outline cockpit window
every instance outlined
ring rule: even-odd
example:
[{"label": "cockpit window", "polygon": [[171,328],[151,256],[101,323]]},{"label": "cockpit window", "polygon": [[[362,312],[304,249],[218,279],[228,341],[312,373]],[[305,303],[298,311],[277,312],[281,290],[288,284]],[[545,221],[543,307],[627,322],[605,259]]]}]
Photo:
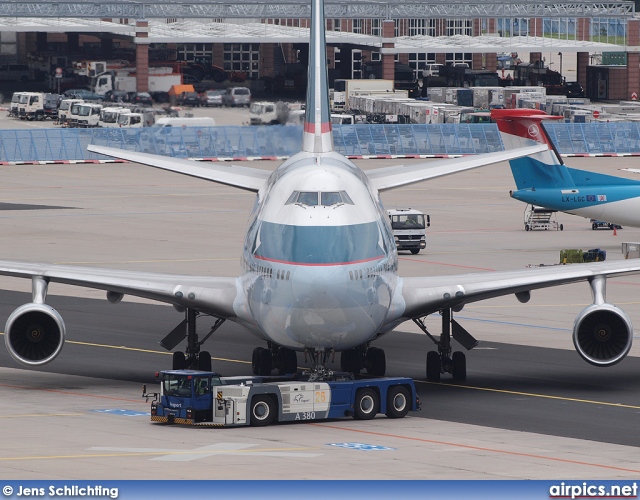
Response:
[{"label": "cockpit window", "polygon": [[318,192],[300,192],[298,196],[297,201],[299,203],[310,206],[314,206],[318,205]]},{"label": "cockpit window", "polygon": [[340,204],[349,204],[353,205],[354,203],[345,191],[331,192],[306,192],[294,191],[287,200],[285,204],[291,204],[295,203],[310,206],[316,206],[320,204],[323,206],[332,206]]},{"label": "cockpit window", "polygon": [[321,204],[324,206],[331,206],[343,202],[341,197],[340,192],[321,192]]}]

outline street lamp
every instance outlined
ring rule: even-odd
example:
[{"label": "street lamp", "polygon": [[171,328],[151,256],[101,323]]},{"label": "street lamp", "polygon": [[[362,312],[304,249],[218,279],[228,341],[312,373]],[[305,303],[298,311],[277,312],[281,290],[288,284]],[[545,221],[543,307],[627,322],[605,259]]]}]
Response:
[{"label": "street lamp", "polygon": [[558,52],[558,56],[560,57],[560,62],[559,71],[562,77],[562,55],[563,57],[562,52]]}]

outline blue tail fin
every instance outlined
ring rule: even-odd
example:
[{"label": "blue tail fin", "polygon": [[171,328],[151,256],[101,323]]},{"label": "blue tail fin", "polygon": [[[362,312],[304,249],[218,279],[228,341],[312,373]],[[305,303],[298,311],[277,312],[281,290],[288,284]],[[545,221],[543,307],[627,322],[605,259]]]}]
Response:
[{"label": "blue tail fin", "polygon": [[320,153],[333,151],[333,140],[330,116],[328,85],[328,71],[326,61],[326,48],[325,31],[326,27],[324,11],[324,0],[312,0],[311,11],[311,25],[307,92],[302,150],[307,152]]}]

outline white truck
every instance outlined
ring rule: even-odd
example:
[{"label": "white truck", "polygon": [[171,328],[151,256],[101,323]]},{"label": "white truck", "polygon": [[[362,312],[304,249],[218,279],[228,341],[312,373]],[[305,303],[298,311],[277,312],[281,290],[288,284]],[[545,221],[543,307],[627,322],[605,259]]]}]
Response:
[{"label": "white truck", "polygon": [[102,105],[91,103],[82,102],[80,103],[75,103],[71,108],[71,113],[69,119],[69,126],[73,127],[88,128],[98,127]]},{"label": "white truck", "polygon": [[100,116],[98,126],[105,128],[115,128],[119,127],[118,119],[120,115],[127,114],[131,113],[131,109],[126,107],[118,106],[111,106],[102,108],[100,112]]},{"label": "white truck", "polygon": [[373,79],[347,80],[338,79],[334,81],[333,98],[331,102],[331,110],[335,112],[340,112],[352,109],[350,103],[350,99],[358,95],[387,94],[394,95],[394,80]]},{"label": "white truck", "polygon": [[421,249],[426,248],[426,228],[430,226],[430,216],[412,208],[387,209],[391,224],[392,230],[397,250],[408,250],[414,255],[419,253]]},{"label": "white truck", "polygon": [[257,101],[251,103],[249,111],[251,125],[283,125],[288,123],[290,115],[292,111],[298,111],[302,109],[302,104],[298,103],[288,103],[281,101],[277,102],[263,101]]},{"label": "white truck", "polygon": [[68,122],[70,118],[71,110],[74,104],[82,103],[85,100],[81,99],[63,99],[60,103],[58,110],[58,123],[64,124]]},{"label": "white truck", "polygon": [[54,94],[39,92],[25,92],[20,95],[18,106],[18,116],[20,119],[35,120],[43,120],[47,118],[55,119],[57,117],[58,101],[58,94]]},{"label": "white truck", "polygon": [[[106,92],[113,90],[120,90],[128,92],[133,92],[137,91],[137,77],[135,68],[121,68],[123,69],[109,71],[99,74],[92,79],[92,91],[99,95],[105,95]],[[149,75],[148,80],[149,92],[168,92],[173,85],[182,85],[182,75],[178,73],[172,73],[172,68],[168,67],[153,67],[149,69]]]}]

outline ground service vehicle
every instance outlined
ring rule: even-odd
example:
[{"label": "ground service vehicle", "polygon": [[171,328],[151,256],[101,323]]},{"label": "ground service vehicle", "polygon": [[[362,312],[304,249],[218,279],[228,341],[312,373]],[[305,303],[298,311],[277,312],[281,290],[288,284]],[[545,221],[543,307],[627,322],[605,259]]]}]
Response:
[{"label": "ground service vehicle", "polygon": [[413,380],[409,378],[388,378],[353,380],[351,373],[337,376],[337,380],[321,381],[300,381],[282,378],[246,377],[221,377],[216,372],[189,370],[170,370],[157,373],[161,386],[160,393],[147,394],[143,385],[143,397],[154,397],[151,407],[151,420],[155,422],[213,427],[253,425],[264,426],[277,421],[309,421],[352,416],[360,420],[372,419],[379,413],[384,413],[390,418],[402,418],[410,411],[418,410],[420,406]]},{"label": "ground service vehicle", "polygon": [[12,96],[9,111],[9,116],[16,117],[18,117],[18,110],[21,97],[23,94],[27,94],[27,92],[14,92]]},{"label": "ground service vehicle", "polygon": [[[99,125],[100,115],[102,109],[102,105],[98,104],[88,103],[79,103],[73,106],[72,107],[72,117],[70,125],[76,127],[87,128],[92,127],[96,127]],[[77,113],[75,112],[77,107]]]},{"label": "ground service vehicle", "polygon": [[58,110],[58,123],[65,123],[69,120],[72,106],[75,104],[84,102],[83,99],[76,99],[71,98],[67,99],[63,99],[60,103]]},{"label": "ground service vehicle", "polygon": [[[92,81],[92,91],[99,95],[105,95],[108,91],[119,90],[129,92],[137,92],[137,80],[135,68],[122,68],[117,70],[109,71],[97,75]],[[173,85],[180,85],[182,82],[182,75],[178,73],[173,73],[171,67],[164,67],[160,68],[149,68],[148,87],[150,92],[168,92]]]},{"label": "ground service vehicle", "polygon": [[292,109],[288,103],[281,101],[277,102],[261,101],[252,102],[249,111],[251,125],[281,125],[286,124],[289,120],[289,116]]},{"label": "ground service vehicle", "polygon": [[387,211],[391,221],[392,230],[395,242],[398,250],[410,250],[412,254],[418,254],[420,250],[426,248],[426,227],[430,227],[430,216],[424,214],[420,211],[409,208],[401,209],[388,209]]},{"label": "ground service vehicle", "polygon": [[375,79],[357,80],[343,80],[339,79],[334,81],[333,101],[331,105],[332,110],[338,112],[351,109],[350,99],[356,95],[385,94],[393,95],[394,89],[394,80]]},{"label": "ground service vehicle", "polygon": [[38,92],[25,92],[20,95],[18,103],[18,112],[17,116],[21,119],[34,120],[42,120],[46,118],[57,118],[58,95],[54,94]]}]

